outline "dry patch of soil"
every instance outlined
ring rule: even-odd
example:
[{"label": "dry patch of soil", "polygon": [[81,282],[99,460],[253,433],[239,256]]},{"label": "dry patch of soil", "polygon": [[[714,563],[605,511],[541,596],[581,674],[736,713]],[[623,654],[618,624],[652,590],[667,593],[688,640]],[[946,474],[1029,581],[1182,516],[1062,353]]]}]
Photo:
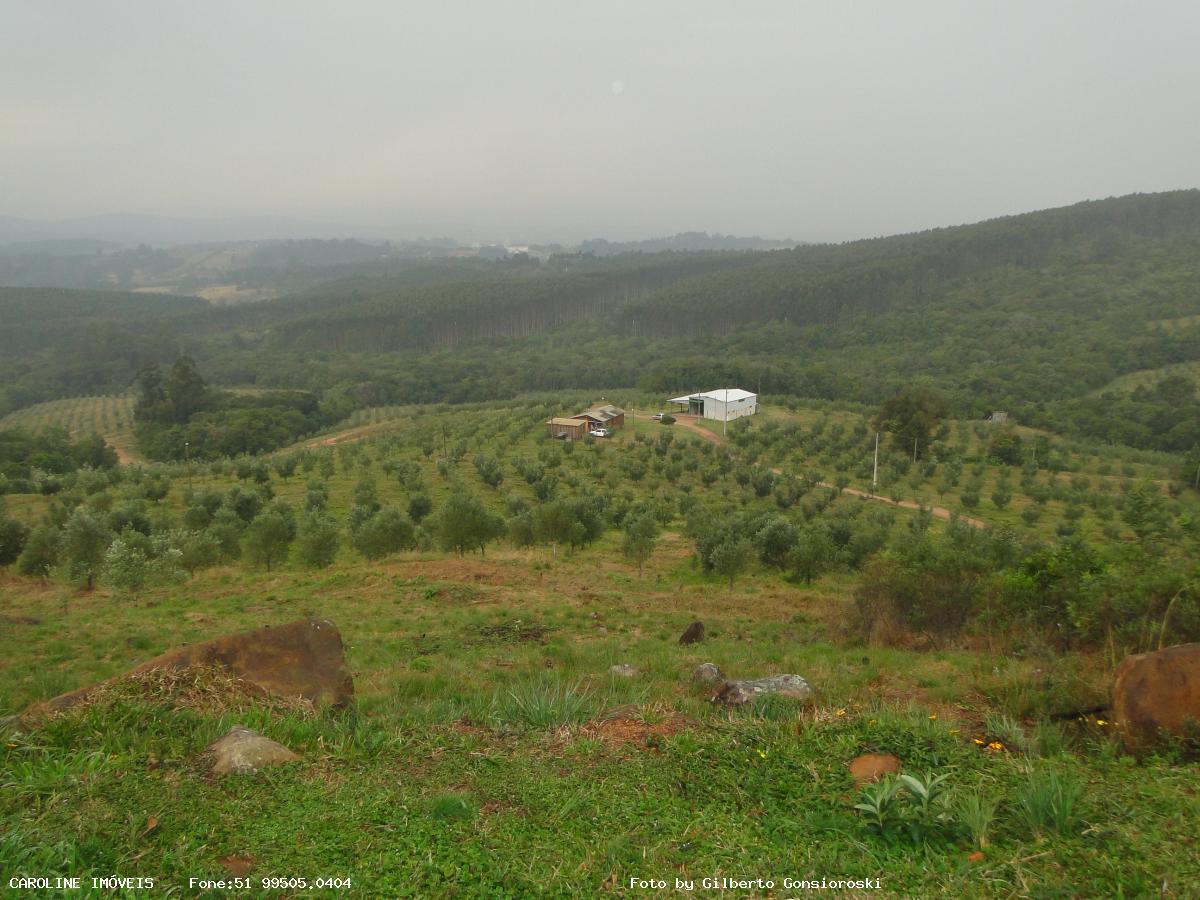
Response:
[{"label": "dry patch of soil", "polygon": [[671,712],[655,717],[656,721],[648,722],[634,707],[618,707],[581,728],[582,736],[613,746],[635,746],[645,749],[650,749],[660,744],[662,740],[686,729],[690,723],[683,717]]}]

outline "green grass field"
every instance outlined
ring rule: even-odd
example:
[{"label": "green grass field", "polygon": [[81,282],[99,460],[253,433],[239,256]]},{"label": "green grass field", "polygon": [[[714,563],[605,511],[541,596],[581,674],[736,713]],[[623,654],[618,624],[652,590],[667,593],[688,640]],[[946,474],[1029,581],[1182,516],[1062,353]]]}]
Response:
[{"label": "green grass field", "polygon": [[[170,646],[238,629],[312,615],[329,616],[342,627],[360,699],[356,718],[295,719],[248,712],[217,716],[171,710],[155,700],[133,700],[67,717],[26,737],[10,736],[2,753],[5,872],[150,874],[179,889],[193,876],[220,877],[230,856],[252,859],[255,877],[351,877],[355,896],[594,894],[609,882],[628,894],[669,895],[674,891],[631,891],[628,878],[878,877],[887,891],[933,895],[1143,894],[1166,882],[1182,893],[1200,878],[1191,825],[1200,808],[1191,785],[1197,769],[1166,758],[1134,766],[1097,724],[1029,725],[1029,711],[1088,701],[1103,692],[1104,673],[1088,658],[1057,659],[1053,678],[1039,659],[1018,660],[965,651],[926,653],[846,646],[836,623],[845,600],[836,581],[800,591],[763,576],[747,578],[729,595],[692,570],[685,546],[667,541],[641,580],[602,546],[550,563],[545,552],[495,552],[485,560],[416,555],[369,567],[351,563],[317,575],[213,570],[184,587],[128,604],[103,593],[66,597],[59,588],[4,582],[4,704],[10,708],[113,674]],[[859,798],[845,767],[860,752],[895,752],[908,772],[949,775],[949,814],[980,792],[999,803],[986,847],[956,818],[919,841],[877,834],[852,807]],[[800,672],[820,690],[815,706],[725,712],[689,684],[690,670],[710,660],[734,677]],[[206,776],[194,756],[237,720],[254,726],[302,754],[303,763],[219,783]],[[1062,833],[1032,833],[1023,810],[1031,782],[1057,772],[1083,791]],[[709,639],[699,647],[679,647],[675,639],[694,616],[708,623]],[[633,680],[608,675],[615,662],[639,668]],[[974,738],[1004,740],[1007,751],[981,751]]]},{"label": "green grass field", "polygon": [[[878,879],[885,894],[909,896],[1188,896],[1200,879],[1195,840],[1197,764],[1171,746],[1139,762],[1123,754],[1107,719],[1052,715],[1105,704],[1113,661],[1106,652],[1059,652],[1035,643],[866,644],[854,629],[856,573],[835,570],[804,586],[756,564],[732,583],[701,571],[678,518],[668,525],[643,571],[623,559],[615,528],[580,550],[490,544],[485,556],[413,550],[368,563],[345,542],[331,568],[220,566],[200,571],[184,584],[152,586],[133,596],[0,573],[0,714],[116,674],[169,648],[252,627],[319,615],[339,624],[358,691],[354,714],[305,716],[249,707],[223,713],[173,707],[169,697],[128,694],[25,733],[7,732],[0,747],[0,874],[153,876],[162,895],[179,896],[716,896],[703,879],[772,879],[775,888],[726,891],[731,896],[796,896],[783,879]],[[683,428],[642,421],[611,439],[567,446],[544,438],[545,408],[531,403],[369,414],[344,426],[364,433],[312,439],[291,479],[269,478],[275,496],[300,507],[312,478],[323,481],[331,514],[344,521],[363,477],[374,482],[380,503],[402,506],[415,488],[388,469],[395,460],[414,461],[436,511],[455,488],[466,487],[498,511],[538,499],[517,464],[537,462],[556,474],[560,497],[602,491],[616,502],[678,503],[685,496],[720,499],[745,509],[777,507],[729,472],[712,476],[718,450]],[[1035,535],[1053,534],[1068,503],[1087,510],[1075,525],[1097,541],[1133,541],[1118,515],[1103,519],[1089,499],[1120,494],[1124,482],[1164,477],[1153,457],[1089,452],[1054,443],[1063,471],[1038,471],[1037,485],[1063,485],[1067,499],[1049,498],[1037,523],[1025,524],[1017,471],[1012,506],[997,511],[986,497],[1006,467],[983,463],[984,500],[972,514]],[[813,408],[769,409],[750,426],[754,440],[725,443],[740,457],[862,483],[858,414]],[[300,763],[221,781],[208,775],[197,755],[234,723],[248,724],[300,753]],[[818,691],[812,703],[770,702],[731,711],[689,678],[700,662],[715,662],[731,678],[799,673]],[[847,764],[865,752],[894,753],[922,784],[943,775],[945,792],[925,810],[900,795],[889,803],[854,786]],[[168,476],[172,488],[155,510],[180,514],[186,491],[228,490],[238,479],[231,463],[141,467],[122,490],[135,497],[140,477]],[[947,475],[940,464],[917,485],[905,474],[884,489],[954,505],[961,489],[934,492]],[[33,523],[50,508],[51,497],[9,496],[8,513]],[[950,429],[964,456],[975,457],[988,434],[965,422]],[[490,488],[471,462],[481,452],[502,460],[505,481]],[[251,878],[245,890],[200,890],[188,880]],[[679,646],[678,635],[697,617],[708,626],[704,644]],[[869,512],[891,507],[842,494],[830,508]],[[308,887],[263,888],[263,878],[307,879]],[[1162,502],[1181,516],[1193,501],[1163,495]],[[918,514],[895,508],[897,535]],[[349,879],[350,886],[316,888],[318,879]],[[638,669],[631,679],[609,672],[618,663]]]}]

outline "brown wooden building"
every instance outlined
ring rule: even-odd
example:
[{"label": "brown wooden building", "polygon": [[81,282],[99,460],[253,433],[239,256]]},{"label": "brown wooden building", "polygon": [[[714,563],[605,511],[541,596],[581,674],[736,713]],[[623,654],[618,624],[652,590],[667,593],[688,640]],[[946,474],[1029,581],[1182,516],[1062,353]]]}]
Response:
[{"label": "brown wooden building", "polygon": [[589,420],[581,417],[568,418],[560,417],[553,417],[546,422],[551,437],[564,437],[569,440],[579,440],[584,438],[593,426]]},{"label": "brown wooden building", "polygon": [[612,405],[606,405],[592,408],[579,414],[574,418],[587,420],[593,428],[602,427],[613,429],[624,427],[624,411]]}]

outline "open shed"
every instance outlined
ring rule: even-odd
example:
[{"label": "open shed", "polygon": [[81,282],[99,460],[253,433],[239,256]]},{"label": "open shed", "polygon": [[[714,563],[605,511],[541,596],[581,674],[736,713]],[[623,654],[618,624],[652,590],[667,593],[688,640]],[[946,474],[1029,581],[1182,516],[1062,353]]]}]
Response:
[{"label": "open shed", "polygon": [[757,394],[736,388],[727,388],[701,392],[672,398],[667,402],[680,405],[680,412],[718,421],[727,421],[756,413],[757,409]]}]

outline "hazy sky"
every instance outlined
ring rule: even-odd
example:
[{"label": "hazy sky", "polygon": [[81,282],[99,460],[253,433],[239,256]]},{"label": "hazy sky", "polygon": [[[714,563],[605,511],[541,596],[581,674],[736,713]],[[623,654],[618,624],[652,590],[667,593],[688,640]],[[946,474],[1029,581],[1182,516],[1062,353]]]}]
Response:
[{"label": "hazy sky", "polygon": [[125,212],[194,216],[271,215],[387,226],[472,225],[510,236],[645,236],[694,229],[815,240],[846,239],[962,222],[1111,195],[1200,186],[1200,3],[1041,0],[909,2],[541,2],[227,2],[0,0],[0,214],[46,218]]}]

